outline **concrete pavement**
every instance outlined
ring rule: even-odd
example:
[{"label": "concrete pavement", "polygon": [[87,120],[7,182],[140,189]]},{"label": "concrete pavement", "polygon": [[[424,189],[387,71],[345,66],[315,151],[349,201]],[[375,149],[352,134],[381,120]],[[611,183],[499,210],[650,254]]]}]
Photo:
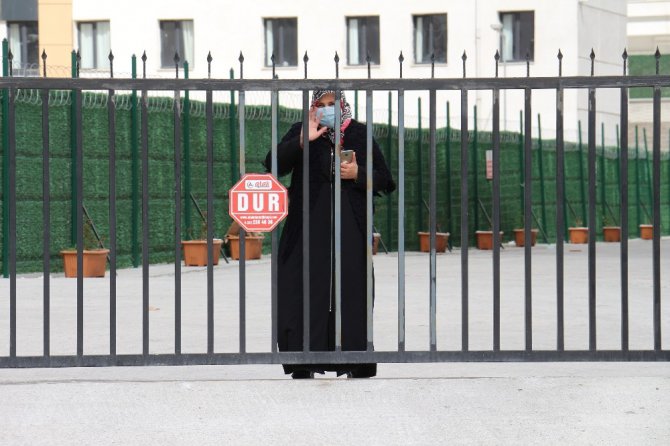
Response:
[{"label": "concrete pavement", "polygon": [[[449,364],[380,364],[378,377],[370,380],[349,380],[328,375],[313,380],[293,381],[283,375],[278,365],[226,366],[0,370],[0,444],[301,444],[305,443],[432,444],[670,444],[670,365],[666,363],[629,363]],[[630,242],[630,347],[638,349],[652,348],[651,243],[635,240]],[[533,249],[533,324],[535,349],[554,349],[556,344],[555,249],[541,244]],[[620,348],[618,245],[598,243],[598,349]],[[566,349],[585,349],[588,345],[586,246],[566,246]],[[502,349],[523,349],[523,250],[509,246],[502,253]],[[458,251],[438,255],[438,349],[460,349],[460,257]],[[470,251],[470,340],[472,349],[492,348],[491,252]],[[378,350],[394,349],[397,341],[397,256],[383,254],[375,257],[377,296],[375,312],[375,345]],[[428,348],[428,256],[409,252],[407,259],[407,349]],[[269,350],[269,261],[265,259],[247,263],[247,342],[249,351]],[[220,264],[215,270],[215,351],[234,351],[238,344],[237,266]],[[173,339],[173,267],[169,265],[151,266],[151,352],[171,352]],[[121,270],[118,277],[118,353],[141,352],[141,270]],[[204,268],[183,269],[183,349],[188,352],[204,352],[206,339],[206,292]],[[42,278],[29,274],[18,279],[17,337],[19,355],[41,354]],[[52,355],[75,353],[75,280],[52,277]],[[85,354],[106,353],[108,344],[108,279],[85,280]],[[8,280],[0,280],[0,355],[8,355]],[[670,346],[670,281],[664,273],[662,285],[663,348]],[[662,267],[667,269],[670,252],[670,240],[662,240]]]}]

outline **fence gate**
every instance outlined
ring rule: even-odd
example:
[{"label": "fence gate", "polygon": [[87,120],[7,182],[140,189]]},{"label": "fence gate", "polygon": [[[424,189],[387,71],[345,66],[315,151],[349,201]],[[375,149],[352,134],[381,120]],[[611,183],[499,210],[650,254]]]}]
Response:
[{"label": "fence gate", "polygon": [[[0,337],[10,347],[0,357],[0,367],[51,367],[209,364],[415,362],[467,361],[670,361],[670,351],[661,343],[661,179],[660,162],[661,88],[670,87],[670,76],[626,76],[626,54],[620,76],[593,76],[595,55],[591,53],[591,76],[562,77],[560,54],[555,77],[498,78],[498,54],[495,58],[496,75],[492,78],[467,78],[465,53],[462,78],[403,79],[401,55],[398,79],[371,79],[369,67],[367,79],[340,79],[337,55],[334,61],[334,79],[308,79],[308,57],[304,58],[305,79],[297,80],[276,79],[273,66],[272,79],[179,79],[179,60],[177,56],[175,79],[146,78],[146,56],[142,57],[144,75],[141,79],[114,78],[111,53],[109,78],[46,78],[17,77],[7,76],[0,79],[3,101],[3,210],[7,228],[2,239],[9,279],[9,294],[1,297],[0,321],[9,327]],[[247,351],[247,289],[248,271],[242,252],[238,272],[239,348],[229,351],[215,349],[216,320],[214,285],[214,225],[207,224],[206,304],[200,315],[186,317],[184,309],[194,297],[182,288],[181,246],[183,213],[182,164],[191,160],[183,155],[181,124],[184,92],[205,97],[206,217],[213,223],[215,208],[214,161],[215,93],[238,93],[239,174],[245,174],[246,92],[268,92],[271,98],[272,172],[277,174],[278,96],[280,91],[302,91],[303,123],[307,123],[310,92],[318,87],[336,90],[336,127],[342,119],[339,105],[342,90],[366,92],[366,122],[372,123],[373,91],[392,91],[397,95],[398,119],[397,222],[398,241],[397,350],[383,351],[373,349],[372,272],[367,268],[367,351],[343,351],[339,304],[341,296],[341,254],[336,248],[335,287],[336,310],[335,351],[309,351],[309,329],[304,330],[304,351],[280,352],[277,347],[277,270],[278,230],[272,233],[270,313],[259,316],[271,320],[271,334],[267,351]],[[469,203],[468,91],[488,91],[492,96],[492,233],[500,231],[500,92],[520,89],[524,95],[524,202],[525,240],[531,240],[532,160],[531,100],[535,90],[555,90],[556,122],[556,243],[555,248],[556,348],[535,350],[533,340],[532,248],[527,242],[524,249],[524,302],[523,317],[524,349],[501,350],[501,245],[494,243],[492,254],[492,349],[472,350],[469,338],[471,276],[467,206],[462,207],[460,231],[461,248],[448,256],[460,256],[460,290],[452,287],[444,291],[460,301],[461,349],[440,349],[437,343],[437,284],[436,219],[430,220],[429,289],[425,296],[429,313],[429,341],[424,350],[406,349],[405,200],[405,92],[426,91],[429,97],[429,214],[437,215],[436,96],[439,91],[459,92],[461,113],[460,203]],[[653,89],[653,151],[652,246],[653,282],[652,348],[640,350],[629,349],[630,287],[628,277],[628,88],[645,87]],[[618,89],[621,103],[621,208],[619,216],[622,232],[620,247],[620,348],[607,350],[597,349],[596,312],[599,297],[596,286],[596,90]],[[588,91],[588,216],[588,350],[565,349],[565,244],[564,91],[575,89]],[[163,298],[174,311],[174,342],[150,343],[150,299],[150,238],[154,222],[149,204],[151,189],[165,187],[165,183],[152,183],[149,168],[149,128],[153,121],[148,105],[157,92],[173,94],[173,147],[167,160],[173,164],[172,190],[173,224],[173,296]],[[89,285],[82,278],[84,241],[84,182],[86,165],[84,155],[82,98],[85,92],[96,92],[107,105],[108,159],[94,164],[108,169],[108,241],[109,253],[108,296],[85,296],[109,301],[108,333],[100,333],[99,327],[86,324],[84,298]],[[118,217],[121,194],[117,180],[125,168],[120,151],[115,105],[119,92],[139,92],[141,239],[132,245],[141,247],[141,303],[123,317],[141,319],[141,332],[129,333],[116,321],[121,307],[116,295],[125,285],[117,280]],[[49,97],[71,90],[74,177],[71,191],[76,202],[74,220],[77,259],[76,298],[53,303],[51,227],[63,223],[52,218],[50,164],[63,161],[52,157],[50,139],[59,129],[50,127]],[[17,201],[17,187],[25,187],[17,173],[17,125],[16,97],[29,92],[41,98],[42,184],[42,222],[22,219],[22,203]],[[17,238],[17,224],[43,226],[43,282],[41,327],[21,328],[16,306],[36,297],[19,293],[17,269],[22,240]],[[304,249],[304,321],[309,328],[309,242]],[[64,330],[77,331],[74,351],[55,349],[55,339]],[[142,349],[134,354],[117,353],[117,340],[136,335]],[[206,326],[201,347],[183,346],[183,332]],[[373,239],[371,182],[367,182],[366,227],[368,241]],[[22,352],[19,347],[24,339],[41,337],[41,354]],[[103,340],[103,354],[85,354],[84,345],[91,335]],[[372,171],[372,125],[367,126],[367,172]],[[304,186],[303,225],[308,228],[309,188]],[[308,173],[309,139],[304,135],[303,170]],[[66,319],[73,315],[74,326],[57,327],[56,316]],[[336,225],[334,246],[339,247],[342,237]],[[335,197],[340,193],[339,172],[336,168]],[[335,215],[339,215],[340,203],[336,201]],[[368,248],[368,266],[373,261]],[[230,291],[219,289],[220,296]]]}]

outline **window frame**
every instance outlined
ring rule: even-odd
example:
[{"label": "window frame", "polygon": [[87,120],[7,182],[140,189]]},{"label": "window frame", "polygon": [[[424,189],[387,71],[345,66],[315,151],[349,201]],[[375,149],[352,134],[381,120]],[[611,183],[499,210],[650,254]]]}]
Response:
[{"label": "window frame", "polygon": [[[365,16],[345,16],[346,35],[347,65],[355,67],[367,65],[367,54],[370,50],[368,47],[365,54],[361,54],[360,43],[358,48],[359,54],[358,59],[358,63],[352,63],[350,48],[350,20],[365,20],[366,27],[368,24],[368,20],[372,19],[376,19],[377,33],[376,44],[377,42],[377,55],[371,54],[371,65],[376,66],[381,65],[381,38],[380,15],[367,15]],[[360,40],[360,22],[359,24],[358,31]],[[367,38],[367,28],[366,30],[366,40]]]},{"label": "window frame", "polygon": [[[293,16],[289,17],[263,17],[263,38],[265,50],[264,67],[272,67],[271,55],[275,53],[275,68],[295,68],[299,66],[298,47],[298,27],[299,25],[297,16]],[[295,63],[291,63],[289,59],[287,64],[283,64],[287,57],[280,61],[279,56],[274,50],[276,41],[274,26],[276,24],[282,24],[291,22],[294,24],[295,42],[294,54],[295,58]],[[268,48],[268,22],[273,23],[272,38],[272,48]],[[280,47],[279,43],[277,43],[277,47]]]},{"label": "window frame", "polygon": [[[438,64],[448,64],[448,41],[449,43],[448,34],[449,29],[448,20],[448,14],[445,12],[441,13],[412,14],[413,45],[413,53],[414,57],[413,62],[417,65],[424,65],[431,64],[430,58],[431,54],[427,54],[425,60],[422,55],[421,61],[419,61],[417,50],[417,19],[422,18],[420,19],[430,18],[432,23],[432,18],[440,17],[444,17],[444,58],[442,61],[436,54],[435,63]],[[435,51],[435,45],[433,45],[433,54]]]},{"label": "window frame", "polygon": [[[501,62],[510,63],[521,63],[526,62],[526,56],[524,51],[523,53],[520,47],[518,57],[515,57],[514,44],[516,40],[514,36],[516,27],[515,24],[519,22],[519,33],[523,34],[521,27],[522,20],[521,16],[528,13],[531,17],[532,28],[530,34],[530,38],[527,45],[527,51],[529,55],[529,62],[534,62],[535,27],[535,10],[508,10],[506,11],[498,11],[499,20],[502,26],[498,46],[500,50]],[[504,16],[508,15],[513,16],[514,20],[511,31],[512,41],[511,58],[505,58],[505,51],[503,43],[505,38],[505,25]]]},{"label": "window frame", "polygon": [[97,42],[98,44],[97,34],[98,24],[103,23],[108,24],[109,31],[108,31],[110,39],[109,45],[111,48],[111,24],[109,20],[87,20],[76,22],[77,30],[77,39],[78,47],[81,51],[82,46],[81,35],[81,25],[93,25],[93,56],[92,54],[93,66],[91,67],[83,68],[81,69],[96,70],[104,68],[98,66],[98,53]]},{"label": "window frame", "polygon": [[[179,54],[180,59],[180,63],[188,62],[190,69],[195,65],[194,61],[189,59],[194,59],[195,44],[194,40],[195,28],[195,24],[193,19],[159,19],[159,29],[161,53],[160,69],[174,69],[174,51],[170,54],[163,54],[164,45],[163,40],[163,34],[164,32],[163,25],[169,23],[175,24],[175,37],[179,31],[179,36],[177,39],[177,43],[181,42],[182,48],[177,47],[173,49]],[[184,34],[184,29],[183,24],[190,21],[192,34],[191,39],[192,48],[190,49],[191,57],[187,57],[189,52],[186,47],[186,40]],[[169,63],[163,63],[169,60]]]},{"label": "window frame", "polygon": [[[39,69],[40,58],[39,49],[39,34],[38,21],[24,20],[18,20],[14,21],[10,21],[6,22],[7,32],[7,41],[11,50],[12,45],[10,28],[14,25],[19,27],[19,35],[23,36],[25,30],[26,42],[22,41],[21,36],[19,39],[19,46],[21,49],[21,54],[18,55],[19,67],[14,63],[14,69],[26,67],[29,65],[35,65],[35,69]],[[34,62],[29,60],[29,42],[27,41],[28,33],[28,29],[31,25],[35,27],[37,37],[35,58]],[[15,63],[17,60],[17,55],[13,53]]]}]

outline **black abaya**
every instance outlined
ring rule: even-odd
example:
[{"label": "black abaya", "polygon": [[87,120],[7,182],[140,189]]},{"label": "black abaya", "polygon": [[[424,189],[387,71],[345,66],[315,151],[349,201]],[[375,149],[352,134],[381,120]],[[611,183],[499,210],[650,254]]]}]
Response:
[{"label": "black abaya", "polygon": [[[334,351],[335,323],[333,233],[334,227],[332,222],[334,195],[333,170],[333,143],[326,137],[320,137],[309,144],[310,160],[309,164],[310,198],[310,349],[314,351]],[[344,134],[343,150],[350,149],[355,151],[358,165],[358,178],[354,180],[342,180],[341,209],[342,236],[341,241],[342,291],[341,295],[342,349],[346,351],[361,351],[367,348],[366,249],[365,236],[366,132],[366,126],[352,120]],[[292,172],[291,184],[289,188],[289,214],[281,235],[278,257],[278,347],[280,351],[299,351],[303,350],[302,209],[302,160],[303,152],[299,144],[301,123],[295,123],[278,145],[278,163],[279,177]],[[339,374],[353,371],[354,376],[375,376],[377,364],[313,364],[309,365],[284,365],[285,374],[299,370],[319,371],[335,371]],[[373,191],[377,196],[380,192],[389,193],[396,188],[377,143],[373,141]],[[271,154],[267,154],[265,165],[269,168],[271,164]]]}]

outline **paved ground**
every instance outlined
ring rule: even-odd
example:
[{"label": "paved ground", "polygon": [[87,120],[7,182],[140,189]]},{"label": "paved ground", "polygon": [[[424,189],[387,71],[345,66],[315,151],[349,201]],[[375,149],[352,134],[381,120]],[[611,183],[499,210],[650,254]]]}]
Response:
[{"label": "paved ground", "polygon": [[[173,367],[85,369],[0,370],[0,444],[283,444],[364,442],[370,444],[670,444],[670,365],[666,363],[550,363],[540,364],[380,364],[377,379],[356,381],[327,375],[312,381],[293,381],[282,375],[279,366]],[[630,242],[631,349],[651,349],[651,244],[637,240]],[[618,245],[598,244],[598,349],[619,348],[620,339]],[[550,245],[533,248],[534,348],[555,349],[555,251]],[[566,330],[566,349],[584,349],[588,346],[586,247],[566,248]],[[523,349],[523,251],[509,246],[502,253],[502,349]],[[460,257],[457,251],[438,256],[438,349],[460,349]],[[491,286],[491,253],[471,251],[470,348],[490,350],[492,331]],[[407,256],[407,348],[424,350],[428,344],[428,256],[414,253]],[[269,261],[265,259],[247,264],[247,343],[250,351],[269,350]],[[397,256],[381,254],[374,259],[378,290],[375,317],[375,344],[378,351],[396,348],[396,326]],[[235,264],[216,267],[215,351],[234,351],[238,344],[238,278]],[[118,353],[138,353],[141,349],[141,270],[122,270],[118,277]],[[151,267],[151,352],[171,352],[173,339],[173,266],[163,265]],[[206,340],[205,270],[197,268],[183,272],[183,349],[188,352],[203,352]],[[18,279],[18,354],[41,355],[42,278],[34,275]],[[52,355],[75,353],[75,280],[52,278]],[[105,353],[108,345],[108,279],[85,280],[85,354]],[[8,355],[8,280],[0,280],[0,355]],[[670,345],[670,279],[664,274],[662,286],[663,347]],[[670,261],[670,240],[663,240],[663,271]]]}]

